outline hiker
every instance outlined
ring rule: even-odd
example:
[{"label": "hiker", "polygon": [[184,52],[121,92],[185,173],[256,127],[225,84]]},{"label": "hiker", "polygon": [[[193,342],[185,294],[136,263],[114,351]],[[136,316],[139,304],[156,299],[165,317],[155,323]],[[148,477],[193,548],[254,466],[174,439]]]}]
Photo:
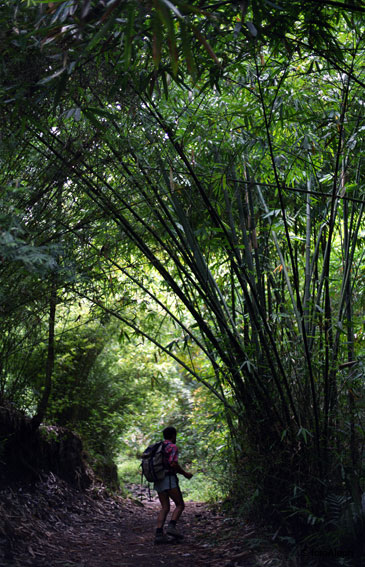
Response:
[{"label": "hiker", "polygon": [[167,535],[182,539],[182,535],[176,528],[176,524],[182,513],[185,506],[182,494],[179,485],[177,474],[182,474],[186,479],[191,479],[193,475],[182,468],[178,462],[178,449],[176,445],[176,438],[177,432],[174,427],[166,427],[163,431],[164,442],[165,479],[154,482],[154,487],[158,494],[161,506],[157,519],[157,525],[155,539],[155,544],[166,542],[167,539],[163,532],[165,521],[170,509],[170,497],[175,504],[175,508],[173,512],[166,531]]}]

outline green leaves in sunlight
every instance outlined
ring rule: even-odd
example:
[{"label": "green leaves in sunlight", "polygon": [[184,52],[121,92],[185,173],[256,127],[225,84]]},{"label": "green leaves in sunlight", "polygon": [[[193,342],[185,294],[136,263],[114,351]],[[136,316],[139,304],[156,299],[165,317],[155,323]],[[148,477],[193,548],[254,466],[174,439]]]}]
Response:
[{"label": "green leaves in sunlight", "polygon": [[[353,19],[356,28],[356,16],[364,10],[355,4],[342,10],[331,4],[322,3],[314,7],[313,3],[285,0],[278,5],[270,2],[252,2],[241,6],[233,4],[208,4],[203,7],[196,1],[155,0],[149,4],[141,4],[132,0],[125,2],[117,1],[106,3],[96,0],[84,3],[61,1],[51,3],[37,1],[19,4],[14,0],[9,2],[3,15],[5,25],[15,17],[17,26],[12,32],[16,37],[16,43],[22,42],[39,51],[44,63],[38,67],[35,84],[48,89],[60,75],[71,74],[92,57],[95,61],[112,60],[119,71],[119,82],[125,88],[126,84],[135,80],[134,73],[151,72],[150,62],[154,62],[154,74],[163,77],[166,72],[177,82],[186,82],[186,75],[190,75],[194,84],[199,80],[206,81],[207,75],[216,76],[216,82],[225,75],[223,70],[243,60],[262,45],[270,45],[279,53],[286,55],[310,46],[314,54],[334,62],[338,69],[356,78],[356,72],[346,60],[336,31],[341,23]],[[65,88],[64,82],[59,82],[59,87]],[[61,47],[63,58],[58,54]]]}]

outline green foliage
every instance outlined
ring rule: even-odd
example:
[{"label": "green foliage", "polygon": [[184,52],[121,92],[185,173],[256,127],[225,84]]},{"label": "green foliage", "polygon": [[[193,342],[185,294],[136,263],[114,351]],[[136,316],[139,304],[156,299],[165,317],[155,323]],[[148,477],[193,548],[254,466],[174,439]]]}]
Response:
[{"label": "green foliage", "polygon": [[188,481],[184,478],[180,480],[180,485],[185,501],[207,502],[210,504],[214,504],[222,502],[222,500],[226,495],[225,488],[220,481],[223,477],[223,471],[219,466],[211,467],[210,474],[200,473],[195,473],[192,479]]},{"label": "green foliage", "polygon": [[[1,393],[32,409],[40,395],[45,365],[47,297],[57,283],[59,325],[65,309],[82,300],[99,323],[57,343],[49,416],[82,431],[90,451],[108,457],[119,452],[133,457],[139,448],[158,438],[164,425],[173,423],[179,429],[184,459],[224,486],[227,476],[233,497],[249,502],[245,510],[282,526],[290,538],[297,527],[310,539],[316,527],[332,529],[328,541],[337,534],[328,503],[333,495],[349,505],[364,488],[363,374],[363,244],[364,210],[363,160],[364,128],[361,69],[364,61],[361,3],[284,1],[277,6],[270,2],[205,6],[199,4],[155,2],[153,6],[117,2],[106,7],[100,3],[8,3],[4,11],[5,31],[1,37],[6,55],[1,71],[5,85],[0,95],[3,124],[1,181],[7,191],[2,213],[6,222],[1,242],[10,265],[3,265],[1,294],[6,304],[1,345],[4,362]],[[118,322],[117,332],[130,345],[121,347],[112,333],[111,317]],[[23,82],[17,71],[31,58],[30,71]],[[342,513],[348,534],[354,511]],[[7,217],[6,206],[10,204],[15,214]]]},{"label": "green foliage", "polygon": [[138,391],[133,401],[129,426],[124,430],[120,448],[120,453],[117,461],[120,479],[125,482],[139,483],[141,481],[138,457],[146,446],[162,438],[162,430],[169,425],[176,427],[178,432],[177,443],[180,449],[180,462],[195,475],[191,481],[181,478],[181,487],[186,498],[204,501],[215,501],[222,498],[228,485],[227,474],[229,452],[227,446],[229,436],[221,405],[213,396],[184,376],[169,364],[165,362],[165,372],[153,389],[146,384],[143,397],[140,401],[138,419],[136,420]]},{"label": "green foliage", "polygon": [[136,459],[128,458],[122,457],[124,456],[120,456],[117,460],[118,473],[119,479],[122,485],[128,483],[141,484],[141,477],[140,460]]},{"label": "green foliage", "polygon": [[311,552],[314,558],[318,557],[317,561],[313,558],[312,565],[321,565],[320,557],[327,557],[329,562],[332,558],[332,564],[341,565],[346,564],[351,565],[356,563],[364,554],[362,535],[364,531],[364,512],[361,501],[356,503],[351,501],[342,495],[329,494],[324,503],[324,512],[323,517],[317,518],[309,514],[307,519],[307,523],[315,528],[311,534],[304,538],[301,546],[303,554]]}]

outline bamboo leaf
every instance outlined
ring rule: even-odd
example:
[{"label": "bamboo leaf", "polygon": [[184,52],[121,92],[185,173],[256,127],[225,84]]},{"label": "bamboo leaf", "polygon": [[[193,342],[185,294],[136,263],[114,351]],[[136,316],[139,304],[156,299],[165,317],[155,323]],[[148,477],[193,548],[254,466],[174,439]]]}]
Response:
[{"label": "bamboo leaf", "polygon": [[64,73],[65,74],[62,74],[58,83],[55,95],[53,105],[53,109],[55,110],[56,109],[61,98],[63,93],[64,93],[68,79],[69,78],[68,74]]},{"label": "bamboo leaf", "polygon": [[164,92],[166,100],[168,99],[168,85],[167,80],[166,73],[164,70],[161,75]]},{"label": "bamboo leaf", "polygon": [[91,109],[83,109],[82,111],[84,115],[97,129],[104,130],[106,126],[96,118],[95,114],[97,114],[95,112],[90,110]]},{"label": "bamboo leaf", "polygon": [[102,39],[113,25],[116,18],[116,13],[114,13],[114,15],[108,19],[107,20],[106,22],[99,31],[98,31],[87,45],[86,48],[88,51],[92,51],[93,49]]},{"label": "bamboo leaf", "polygon": [[105,118],[116,119],[118,115],[117,114],[102,108],[87,106],[89,107],[85,107],[83,111],[86,111],[93,114],[94,115],[100,116]]},{"label": "bamboo leaf", "polygon": [[62,68],[50,75],[42,79],[35,84],[39,85],[43,85],[46,84],[59,76],[66,71],[66,67],[64,67]]},{"label": "bamboo leaf", "polygon": [[183,17],[179,10],[178,9],[173,3],[168,0],[160,0],[172,11],[173,11],[178,18],[182,19]]},{"label": "bamboo leaf", "polygon": [[167,35],[170,54],[171,60],[171,67],[173,76],[176,77],[178,69],[178,52],[177,48],[175,31],[174,26],[174,22],[172,18],[170,10],[166,6],[166,5],[157,0],[154,1],[156,11],[161,21],[165,26],[167,30]]},{"label": "bamboo leaf", "polygon": [[258,33],[258,32],[255,26],[252,22],[246,22],[246,25],[249,31],[253,37],[257,37]]},{"label": "bamboo leaf", "polygon": [[218,58],[209,43],[202,34],[196,26],[192,26],[192,29],[195,36],[201,44],[206,50],[207,52],[210,56],[215,62],[218,66],[222,66]]},{"label": "bamboo leaf", "polygon": [[153,31],[152,50],[153,59],[156,70],[159,66],[161,58],[161,54],[162,42],[163,38],[161,25],[156,13],[152,13],[152,27]]},{"label": "bamboo leaf", "polygon": [[195,80],[197,75],[197,71],[193,54],[191,48],[191,41],[188,32],[187,27],[185,22],[181,21],[180,24],[181,43],[183,52],[186,62],[188,70],[193,79]]},{"label": "bamboo leaf", "polygon": [[127,23],[124,40],[124,69],[126,70],[129,68],[130,64],[132,48],[132,38],[134,31],[134,24],[136,12],[136,9],[134,5],[130,4],[128,7],[127,16]]}]

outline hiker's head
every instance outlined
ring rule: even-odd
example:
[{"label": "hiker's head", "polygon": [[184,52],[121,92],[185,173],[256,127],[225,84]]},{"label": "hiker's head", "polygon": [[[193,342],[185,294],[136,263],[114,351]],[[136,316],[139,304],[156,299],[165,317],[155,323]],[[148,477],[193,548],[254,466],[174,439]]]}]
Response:
[{"label": "hiker's head", "polygon": [[163,430],[163,436],[165,440],[174,441],[176,441],[176,438],[177,432],[175,428],[171,426],[167,427]]}]

